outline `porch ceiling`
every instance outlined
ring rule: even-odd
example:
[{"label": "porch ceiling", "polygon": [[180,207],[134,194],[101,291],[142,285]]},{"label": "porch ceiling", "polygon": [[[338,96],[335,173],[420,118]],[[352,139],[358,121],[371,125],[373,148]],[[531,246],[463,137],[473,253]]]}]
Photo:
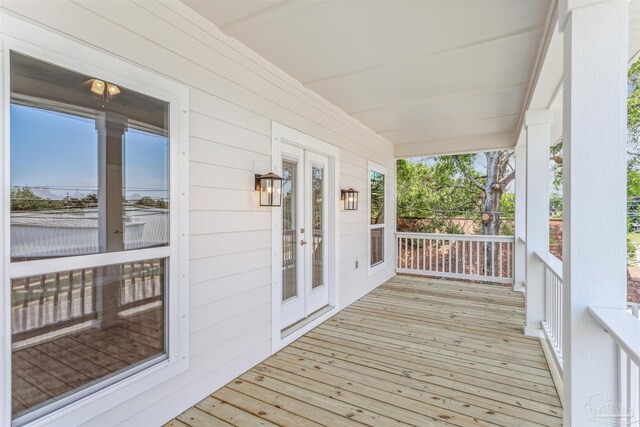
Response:
[{"label": "porch ceiling", "polygon": [[233,0],[182,0],[190,7],[217,25],[227,34],[236,38],[393,143],[427,146],[431,144],[448,151],[464,150],[465,141],[480,135],[486,140],[494,139],[513,145],[541,43],[550,6],[549,0],[416,1],[373,1],[369,2],[253,0],[240,2]]}]

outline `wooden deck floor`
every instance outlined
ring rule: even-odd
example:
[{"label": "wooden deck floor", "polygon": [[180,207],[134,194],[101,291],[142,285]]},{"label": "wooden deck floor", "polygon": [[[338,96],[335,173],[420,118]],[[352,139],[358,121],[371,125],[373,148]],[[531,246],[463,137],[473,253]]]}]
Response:
[{"label": "wooden deck floor", "polygon": [[360,425],[383,426],[561,426],[562,409],[538,339],[525,337],[522,332],[524,305],[523,296],[507,288],[439,281],[403,276],[397,276],[326,322],[170,421],[166,426],[353,426]]}]

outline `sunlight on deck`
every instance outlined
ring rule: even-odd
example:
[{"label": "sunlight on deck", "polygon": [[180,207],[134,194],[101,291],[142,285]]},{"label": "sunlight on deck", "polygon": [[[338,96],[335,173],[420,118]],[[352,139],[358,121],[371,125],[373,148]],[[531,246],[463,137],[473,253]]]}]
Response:
[{"label": "sunlight on deck", "polygon": [[170,421],[166,426],[270,426],[275,425],[298,426],[417,426],[440,425],[475,426],[561,426],[562,410],[539,340],[522,335],[524,300],[522,295],[506,287],[460,283],[402,276],[396,276],[337,315]]}]

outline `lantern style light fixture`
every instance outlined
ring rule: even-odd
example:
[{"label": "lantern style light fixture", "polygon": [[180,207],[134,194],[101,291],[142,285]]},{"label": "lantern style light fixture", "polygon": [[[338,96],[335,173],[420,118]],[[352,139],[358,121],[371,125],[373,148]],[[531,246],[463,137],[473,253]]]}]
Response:
[{"label": "lantern style light fixture", "polygon": [[105,90],[109,96],[113,96],[117,95],[121,92],[120,88],[116,85],[111,83],[106,83],[103,81],[95,78],[93,78],[90,91],[99,95],[104,96]]},{"label": "lantern style light fixture", "polygon": [[263,175],[255,174],[256,191],[260,191],[260,206],[279,207],[281,206],[282,198],[282,178],[274,173],[268,173]]},{"label": "lantern style light fixture", "polygon": [[344,210],[358,210],[358,191],[352,188],[351,188],[341,190],[341,198],[344,204]]}]

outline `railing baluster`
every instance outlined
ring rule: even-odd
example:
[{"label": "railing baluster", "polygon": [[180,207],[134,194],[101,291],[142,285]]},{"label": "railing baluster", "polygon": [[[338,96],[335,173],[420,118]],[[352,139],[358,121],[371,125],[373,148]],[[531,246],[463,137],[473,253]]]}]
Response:
[{"label": "railing baluster", "polygon": [[86,311],[85,302],[86,297],[85,293],[86,291],[86,270],[82,268],[81,273],[81,308],[80,315],[84,315]]},{"label": "railing baluster", "polygon": [[462,242],[462,272],[463,274],[467,274],[466,271],[466,242],[464,239]]},{"label": "railing baluster", "polygon": [[52,315],[54,323],[58,321],[59,311],[59,305],[60,283],[60,272],[54,274],[54,291],[53,300]]},{"label": "railing baluster", "polygon": [[68,275],[68,279],[69,283],[68,282],[67,301],[67,318],[70,319],[73,317],[73,295],[74,275],[74,271],[69,271]]},{"label": "railing baluster", "polygon": [[499,273],[498,277],[502,277],[503,275],[503,249],[502,242],[498,242],[499,258]]},{"label": "railing baluster", "polygon": [[38,316],[38,320],[37,325],[41,327],[44,323],[44,299],[46,288],[46,277],[45,275],[41,275],[40,282],[40,290]]},{"label": "railing baluster", "polygon": [[411,252],[411,269],[414,269],[414,249],[415,239],[413,238],[412,237],[410,246]]}]

